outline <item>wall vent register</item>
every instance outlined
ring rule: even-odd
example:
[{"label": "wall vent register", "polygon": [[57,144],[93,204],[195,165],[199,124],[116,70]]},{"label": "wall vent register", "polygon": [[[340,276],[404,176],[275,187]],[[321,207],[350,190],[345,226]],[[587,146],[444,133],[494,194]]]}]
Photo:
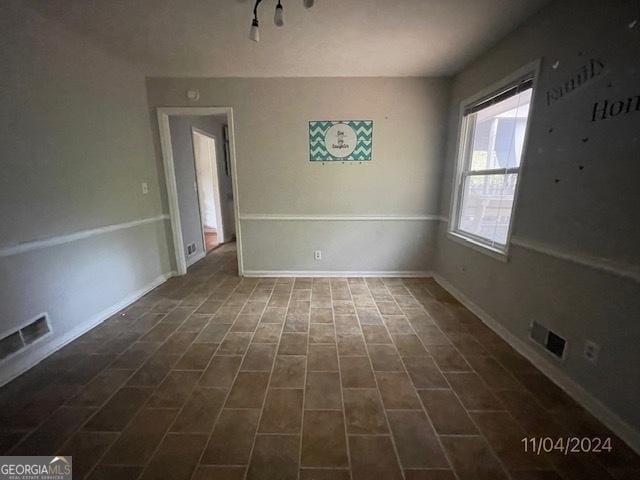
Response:
[{"label": "wall vent register", "polygon": [[25,326],[3,337],[0,341],[0,361],[25,348],[51,331],[47,315],[43,314]]},{"label": "wall vent register", "polygon": [[534,321],[531,326],[530,333],[530,338],[536,343],[540,345],[558,358],[562,359],[563,358],[566,345],[566,340],[540,323]]}]

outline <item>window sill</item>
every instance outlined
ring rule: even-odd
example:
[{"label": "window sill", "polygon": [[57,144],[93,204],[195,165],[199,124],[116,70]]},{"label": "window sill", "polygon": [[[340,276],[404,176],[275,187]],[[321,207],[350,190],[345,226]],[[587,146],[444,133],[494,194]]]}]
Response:
[{"label": "window sill", "polygon": [[476,241],[457,232],[453,231],[447,231],[447,237],[455,242],[470,248],[478,252],[489,256],[502,262],[507,263],[509,259],[507,252],[490,247],[480,242]]}]

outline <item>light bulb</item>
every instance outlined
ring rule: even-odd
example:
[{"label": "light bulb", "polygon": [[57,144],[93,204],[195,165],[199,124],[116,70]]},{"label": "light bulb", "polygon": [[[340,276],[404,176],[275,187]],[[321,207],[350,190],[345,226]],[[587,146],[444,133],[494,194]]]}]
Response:
[{"label": "light bulb", "polygon": [[258,21],[255,17],[252,22],[252,26],[251,26],[249,38],[253,41],[255,42],[259,42],[259,23]]},{"label": "light bulb", "polygon": [[276,6],[274,18],[274,22],[276,26],[281,27],[284,25],[284,20],[283,7],[279,1],[277,6]]},{"label": "light bulb", "polygon": [[304,6],[304,7],[308,9],[309,8],[313,7],[314,3],[315,3],[314,0],[303,0]]}]

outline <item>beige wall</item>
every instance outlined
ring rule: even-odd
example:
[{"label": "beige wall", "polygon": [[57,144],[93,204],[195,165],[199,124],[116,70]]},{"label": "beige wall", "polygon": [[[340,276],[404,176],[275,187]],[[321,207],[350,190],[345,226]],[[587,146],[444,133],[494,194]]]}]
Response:
[{"label": "beige wall", "polygon": [[[0,285],[0,338],[44,312],[49,314],[52,330],[51,336],[6,361],[0,367],[0,384],[98,321],[114,307],[161,280],[171,271],[170,240],[167,221],[162,218],[162,205],[148,112],[143,74],[133,66],[114,58],[30,10],[24,1],[10,0],[3,3],[0,18],[0,149]],[[142,195],[140,182],[148,182],[149,195]],[[107,226],[117,228],[109,231],[93,229]],[[80,232],[82,238],[67,237]],[[146,219],[146,223],[127,224]],[[44,239],[44,244],[32,243]]]},{"label": "beige wall", "polygon": [[[440,161],[443,145],[445,111],[448,98],[448,83],[445,79],[355,78],[246,79],[190,79],[152,78],[147,81],[150,106],[231,106],[234,111],[240,215],[377,215],[422,216],[436,213],[439,193]],[[241,220],[242,231],[247,233],[243,242],[244,267],[247,272],[264,271],[330,271],[348,263],[354,271],[388,271],[429,269],[428,259],[433,250],[431,240],[426,241],[424,250],[399,252],[383,247],[390,258],[380,259],[380,239],[393,238],[402,243],[410,244],[418,237],[430,239],[434,230],[432,221],[414,220],[379,222],[373,226],[366,221],[342,221],[326,228],[309,224],[315,220],[288,221],[285,228],[279,221],[265,220]],[[313,163],[308,160],[308,121],[335,119],[369,119],[374,121],[373,161],[360,163]],[[184,95],[188,89],[198,89],[200,96],[198,102],[189,102]],[[322,250],[327,261],[313,261],[313,250]],[[358,245],[358,261],[352,261],[352,249]],[[315,235],[308,235],[311,227]]]},{"label": "beige wall", "polygon": [[[640,56],[638,52],[639,30],[627,27],[637,13],[631,2],[567,1],[554,3],[454,78],[440,212],[449,217],[449,204],[457,141],[459,103],[535,59],[543,60],[530,125],[530,132],[513,227],[513,243],[507,264],[449,240],[445,235],[446,225],[442,224],[433,269],[493,319],[533,350],[549,368],[587,391],[583,397],[605,405],[615,422],[615,417],[628,427],[628,437],[640,445],[640,370],[628,367],[640,365],[640,283],[640,258],[637,247],[640,240],[640,191],[638,187],[639,129],[640,111],[592,123],[593,103],[640,95]],[[535,319],[568,339],[567,358],[559,362],[535,348],[528,339],[528,327]],[[591,58],[604,62],[603,73],[548,106],[545,92],[569,80]],[[581,355],[587,338],[602,346],[598,363],[594,366]]]}]

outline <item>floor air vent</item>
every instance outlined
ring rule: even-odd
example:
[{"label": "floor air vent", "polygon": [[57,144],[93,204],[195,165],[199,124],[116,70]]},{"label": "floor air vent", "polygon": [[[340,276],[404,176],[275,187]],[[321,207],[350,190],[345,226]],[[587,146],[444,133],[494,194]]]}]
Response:
[{"label": "floor air vent", "polygon": [[47,315],[43,314],[25,326],[18,330],[7,335],[0,340],[0,361],[19,351],[43,336],[50,332],[50,327],[48,321]]},{"label": "floor air vent", "polygon": [[562,359],[563,357],[566,345],[566,340],[540,323],[533,321],[530,332],[530,338],[557,357]]}]

